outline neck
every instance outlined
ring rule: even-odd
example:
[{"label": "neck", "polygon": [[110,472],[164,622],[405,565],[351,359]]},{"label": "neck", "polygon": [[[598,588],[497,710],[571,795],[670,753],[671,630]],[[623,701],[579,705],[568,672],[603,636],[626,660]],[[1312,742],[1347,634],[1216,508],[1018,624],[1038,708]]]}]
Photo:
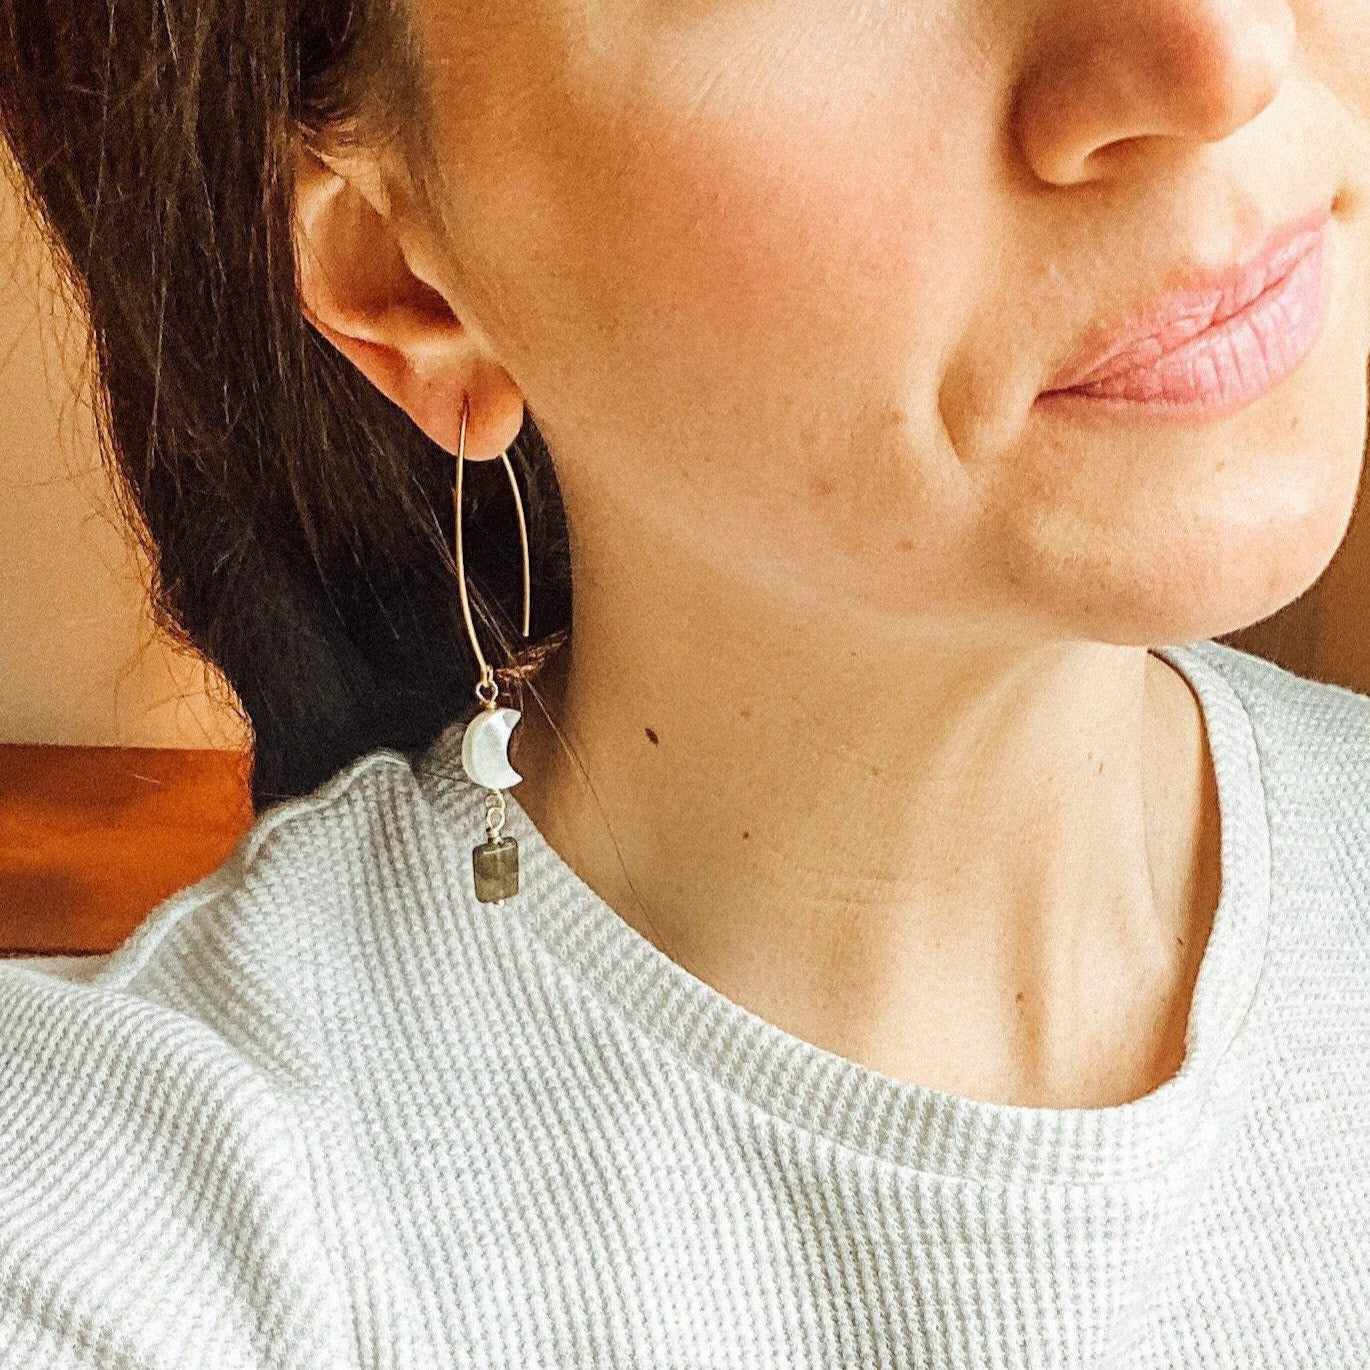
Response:
[{"label": "neck", "polygon": [[[994,651],[923,643],[914,651],[869,653],[859,674],[834,675],[808,624],[765,630],[727,604],[715,615],[672,604],[666,584],[622,583],[600,579],[577,603],[571,639],[536,682],[560,738],[531,696],[513,739],[518,801],[561,857],[628,923],[700,979],[790,1032],[888,1073],[980,1097],[1020,1102],[1124,1101],[1166,1079],[1179,1064],[1191,990],[1218,890],[1216,803],[1198,701],[1171,666],[1142,648],[1069,641]],[[633,622],[672,626],[634,641],[618,629]]]}]

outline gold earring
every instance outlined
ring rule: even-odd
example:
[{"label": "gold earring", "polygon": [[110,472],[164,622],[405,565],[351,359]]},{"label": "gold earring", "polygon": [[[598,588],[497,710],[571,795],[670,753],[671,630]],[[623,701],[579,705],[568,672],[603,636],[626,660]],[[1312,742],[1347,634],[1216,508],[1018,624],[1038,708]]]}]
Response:
[{"label": "gold earring", "polygon": [[[518,709],[498,706],[498,684],[476,638],[467,594],[462,535],[462,490],[469,397],[463,394],[454,490],[455,554],[460,599],[467,631],[481,672],[474,691],[482,707],[465,728],[461,751],[463,768],[472,782],[486,788],[486,840],[472,848],[473,878],[476,897],[482,902],[497,903],[519,892],[518,842],[513,836],[501,835],[506,818],[504,789],[522,780],[508,760],[509,737],[522,714]],[[522,637],[529,635],[531,584],[527,536],[523,505],[507,451],[500,454],[514,495],[522,549],[523,590]]]}]

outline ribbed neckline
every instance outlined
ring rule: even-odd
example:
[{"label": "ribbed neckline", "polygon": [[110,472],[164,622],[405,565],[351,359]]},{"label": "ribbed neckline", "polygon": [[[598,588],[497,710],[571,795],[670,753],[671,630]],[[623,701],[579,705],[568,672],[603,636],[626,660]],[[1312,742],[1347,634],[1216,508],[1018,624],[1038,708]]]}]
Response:
[{"label": "ribbed neckline", "polygon": [[1145,1179],[1173,1161],[1200,1120],[1218,1067],[1253,1001],[1265,956],[1271,885],[1268,817],[1257,749],[1248,712],[1209,654],[1231,650],[1206,638],[1186,645],[1151,647],[1190,683],[1202,708],[1220,808],[1221,892],[1194,989],[1183,1060],[1178,1073],[1141,1098],[1102,1108],[1063,1109],[1021,1106],[978,1100],[889,1076],[796,1036],[754,1013],[673,961],[598,896],[548,843],[510,789],[506,830],[520,841],[520,892],[505,905],[481,905],[473,894],[470,848],[484,836],[484,790],[467,780],[459,764],[464,718],[444,729],[415,768],[428,772],[427,793],[441,818],[453,869],[451,887],[463,893],[467,908],[515,921],[566,970],[582,991],[697,1071],[754,1106],[849,1148],[927,1173],[963,1180],[1119,1183]]}]

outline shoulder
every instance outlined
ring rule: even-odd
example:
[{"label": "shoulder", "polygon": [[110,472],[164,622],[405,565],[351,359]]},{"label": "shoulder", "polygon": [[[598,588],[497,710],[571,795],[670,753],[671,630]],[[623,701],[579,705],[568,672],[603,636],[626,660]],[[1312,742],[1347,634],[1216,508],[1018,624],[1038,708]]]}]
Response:
[{"label": "shoulder", "polygon": [[[1302,676],[1265,658],[1213,640],[1190,643],[1185,649],[1213,671],[1232,689],[1248,717],[1272,806],[1288,805],[1311,796],[1323,796],[1338,816],[1351,823],[1365,818],[1370,792],[1370,697],[1347,687]],[[1334,816],[1325,808],[1321,817]]]},{"label": "shoulder", "polygon": [[[258,816],[217,869],[158,904],[117,950],[96,956],[27,956],[0,960],[0,1050],[13,1062],[17,1052],[36,1061],[86,1051],[89,1041],[120,1039],[122,1048],[166,1063],[206,1054],[217,1056],[269,1087],[289,1089],[308,1082],[311,987],[319,946],[342,927],[346,907],[371,893],[368,869],[392,849],[417,785],[402,754],[383,749],[359,758],[311,794],[272,807]],[[15,1082],[0,1075],[0,1099]]]},{"label": "shoulder", "polygon": [[1196,654],[1229,682],[1252,714],[1265,742],[1333,740],[1370,753],[1370,696],[1344,686],[1303,676],[1265,658],[1216,640],[1208,639],[1188,644],[1184,650]]},{"label": "shoulder", "polygon": [[1363,1002],[1369,1009],[1370,973],[1370,697],[1344,686],[1303,677],[1259,656],[1209,640],[1188,647],[1230,687],[1250,728],[1267,819],[1274,916],[1272,942],[1287,953],[1292,964],[1328,989],[1326,977],[1333,974],[1342,1003]]},{"label": "shoulder", "polygon": [[[341,1323],[315,1208],[308,1123],[330,1086],[325,1030],[315,978],[318,954],[350,889],[365,884],[365,867],[415,782],[404,756],[384,750],[361,758],[311,795],[262,813],[218,870],[159,904],[121,947],[105,956],[0,959],[0,1364],[260,1365],[260,1329],[271,1325],[299,1363],[333,1364]],[[99,1342],[104,1349],[86,1362],[76,1352]]]}]

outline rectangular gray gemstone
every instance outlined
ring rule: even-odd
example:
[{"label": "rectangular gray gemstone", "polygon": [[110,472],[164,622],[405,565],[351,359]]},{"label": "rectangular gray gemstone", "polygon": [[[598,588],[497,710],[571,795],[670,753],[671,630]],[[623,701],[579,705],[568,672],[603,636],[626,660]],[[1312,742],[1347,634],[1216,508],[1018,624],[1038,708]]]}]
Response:
[{"label": "rectangular gray gemstone", "polygon": [[514,837],[506,835],[497,840],[480,843],[472,851],[474,884],[477,898],[483,902],[498,902],[517,893],[519,888],[518,844]]}]

